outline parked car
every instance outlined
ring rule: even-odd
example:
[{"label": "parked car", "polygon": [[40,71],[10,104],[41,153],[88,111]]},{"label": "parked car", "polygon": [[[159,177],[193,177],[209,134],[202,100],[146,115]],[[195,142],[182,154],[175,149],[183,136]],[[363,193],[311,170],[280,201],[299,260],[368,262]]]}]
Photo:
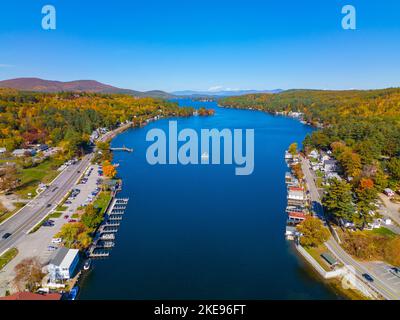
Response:
[{"label": "parked car", "polygon": [[365,273],[361,275],[368,281],[371,282],[375,281],[374,280],[369,274]]},{"label": "parked car", "polygon": [[51,242],[55,244],[58,244],[62,242],[62,238],[53,238]]},{"label": "parked car", "polygon": [[69,217],[69,215],[64,215],[64,219],[68,219]]},{"label": "parked car", "polygon": [[54,251],[58,249],[57,247],[53,246],[48,246],[48,251]]},{"label": "parked car", "polygon": [[69,219],[68,222],[70,223],[74,223],[78,221],[75,219]]},{"label": "parked car", "polygon": [[44,221],[46,222],[43,222],[42,226],[49,227],[50,227],[54,226],[54,222],[48,221]]},{"label": "parked car", "polygon": [[2,237],[2,239],[6,239],[10,237],[12,234],[10,233],[5,233]]}]

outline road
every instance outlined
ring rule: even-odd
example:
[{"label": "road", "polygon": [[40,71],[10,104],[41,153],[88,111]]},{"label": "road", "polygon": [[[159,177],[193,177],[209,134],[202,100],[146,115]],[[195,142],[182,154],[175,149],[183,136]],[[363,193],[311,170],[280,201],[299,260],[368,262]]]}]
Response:
[{"label": "road", "polygon": [[[372,288],[386,299],[391,300],[400,300],[400,291],[394,289],[389,282],[379,276],[375,271],[370,268],[368,268],[362,263],[357,261],[347,253],[342,248],[332,236],[326,244],[332,253],[344,264],[354,267],[358,279]],[[324,219],[323,209],[320,195],[316,186],[313,175],[309,166],[308,160],[301,158],[303,171],[310,193],[310,197],[317,215],[323,219]],[[370,274],[375,280],[371,283],[366,281],[361,275],[366,273]]]},{"label": "road", "polygon": [[[69,190],[71,190],[79,178],[88,166],[94,155],[94,152],[84,156],[80,161],[73,165],[68,166],[52,183],[50,187],[44,191],[38,196],[23,207],[19,212],[15,214],[7,220],[0,224],[0,254],[6,250],[13,247],[18,241],[38,223],[47,216],[50,211],[60,202]],[[113,138],[117,134],[131,127],[133,122],[128,122],[120,127],[101,136],[98,140],[103,142]],[[6,239],[1,238],[6,233],[11,233],[10,237]]]},{"label": "road", "polygon": [[88,154],[75,164],[67,167],[63,172],[61,172],[48,188],[27,204],[18,212],[0,225],[0,237],[1,237],[6,233],[11,233],[10,237],[6,239],[0,239],[0,254],[9,248],[11,248],[39,222],[60,202],[67,193],[75,184],[78,179],[90,163],[90,162],[94,154]]}]

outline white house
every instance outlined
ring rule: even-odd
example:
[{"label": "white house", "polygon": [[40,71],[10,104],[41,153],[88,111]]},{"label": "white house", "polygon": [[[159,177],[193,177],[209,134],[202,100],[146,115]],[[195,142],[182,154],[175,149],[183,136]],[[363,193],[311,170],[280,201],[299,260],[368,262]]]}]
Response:
[{"label": "white house", "polygon": [[75,269],[78,264],[79,260],[79,250],[75,249],[70,249],[62,247],[57,250],[57,254],[54,257],[50,262],[48,266],[49,277],[53,282],[57,280],[66,280],[70,279],[73,275]]},{"label": "white house", "polygon": [[12,153],[13,156],[15,157],[30,156],[34,156],[36,153],[37,152],[33,149],[15,149]]},{"label": "white house", "polygon": [[318,151],[314,149],[315,150],[313,150],[309,153],[309,157],[317,159],[319,155]]},{"label": "white house", "polygon": [[327,172],[335,172],[337,169],[337,162],[334,160],[325,160],[324,163],[324,171]]}]

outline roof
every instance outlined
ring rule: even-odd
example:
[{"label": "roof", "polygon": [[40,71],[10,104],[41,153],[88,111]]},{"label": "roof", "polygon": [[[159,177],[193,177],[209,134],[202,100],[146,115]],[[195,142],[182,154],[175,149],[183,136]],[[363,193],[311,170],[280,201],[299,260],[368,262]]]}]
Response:
[{"label": "roof", "polygon": [[57,265],[55,266],[60,266],[64,258],[67,254],[69,250],[68,248],[62,247],[58,249],[56,255],[51,259],[50,264]]},{"label": "roof", "polygon": [[293,191],[303,191],[303,188],[301,187],[292,187],[294,186],[288,188],[290,189],[288,190]]},{"label": "roof", "polygon": [[0,300],[59,300],[61,299],[61,295],[57,293],[42,294],[38,294],[29,292],[19,292],[12,295],[3,297],[0,297]]},{"label": "roof", "polygon": [[65,268],[69,269],[72,263],[76,257],[78,255],[79,251],[78,249],[69,249],[68,252],[61,263],[60,268]]},{"label": "roof", "polygon": [[325,160],[324,163],[326,165],[336,165],[337,161],[336,163],[336,160]]},{"label": "roof", "polygon": [[322,252],[321,257],[322,257],[331,265],[333,265],[337,263],[336,259],[335,259],[327,252],[323,253]]},{"label": "roof", "polygon": [[288,213],[289,217],[296,218],[305,219],[306,217],[307,216],[303,213],[295,212],[290,212]]}]

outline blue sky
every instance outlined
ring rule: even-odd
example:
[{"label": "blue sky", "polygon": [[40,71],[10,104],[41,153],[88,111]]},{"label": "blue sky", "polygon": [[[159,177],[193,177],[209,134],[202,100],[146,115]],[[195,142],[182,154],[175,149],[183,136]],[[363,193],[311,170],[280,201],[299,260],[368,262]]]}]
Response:
[{"label": "blue sky", "polygon": [[[400,1],[394,0],[302,0],[258,1],[192,0],[148,1],[125,0],[104,1],[52,0],[15,0],[0,4],[0,79],[31,76],[64,81],[80,79],[93,79],[116,86],[139,90],[161,89],[168,91],[189,89],[202,90],[218,87],[236,89],[310,88],[333,89],[400,87]],[[47,4],[53,4],[57,11],[57,30],[46,31],[41,28],[41,7]],[[342,30],[341,25],[341,8],[347,4],[355,5],[357,12],[357,30]]]}]

